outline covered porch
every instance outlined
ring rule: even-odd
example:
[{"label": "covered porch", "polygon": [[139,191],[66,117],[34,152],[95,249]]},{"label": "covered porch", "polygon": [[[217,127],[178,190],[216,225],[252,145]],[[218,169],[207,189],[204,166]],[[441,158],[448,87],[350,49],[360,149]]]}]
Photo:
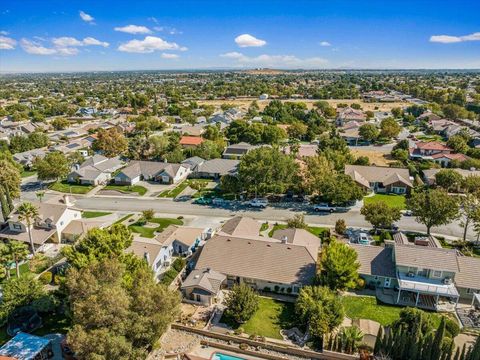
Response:
[{"label": "covered porch", "polygon": [[460,296],[453,282],[451,283],[444,283],[444,282],[418,276],[410,277],[407,275],[398,274],[398,279],[399,287],[396,300],[396,304],[407,306],[413,306],[429,310],[442,311],[455,311]]}]

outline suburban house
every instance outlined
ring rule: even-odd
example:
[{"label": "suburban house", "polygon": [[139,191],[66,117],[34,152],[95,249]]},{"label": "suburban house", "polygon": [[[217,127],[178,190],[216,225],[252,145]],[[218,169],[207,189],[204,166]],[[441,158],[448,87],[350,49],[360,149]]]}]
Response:
[{"label": "suburban house", "polygon": [[[423,176],[426,183],[430,186],[435,185],[436,179],[436,174],[442,170],[443,169],[425,169],[427,170],[423,170]],[[473,169],[469,170],[458,168],[457,168],[456,168],[450,170],[453,170],[460,174],[463,178],[466,178],[470,176],[480,176],[480,170],[477,170]]]},{"label": "suburban house", "polygon": [[205,140],[201,137],[195,136],[182,136],[180,139],[179,144],[184,148],[193,148],[203,143],[204,141]]},{"label": "suburban house", "polygon": [[[299,144],[298,149],[296,156],[299,160],[300,159],[304,157],[308,157],[317,156],[318,146],[317,144]],[[291,153],[291,148],[290,146],[286,146],[283,148],[283,152],[288,155]]]},{"label": "suburban house", "polygon": [[221,159],[211,159],[199,164],[196,170],[192,175],[198,178],[207,178],[218,179],[224,175],[235,175],[237,172],[237,168],[239,164],[239,160]]},{"label": "suburban house", "polygon": [[227,159],[229,159],[240,160],[242,156],[246,154],[251,150],[258,147],[247,143],[245,142],[241,142],[239,143],[230,145],[226,147],[222,155],[222,158]]},{"label": "suburban house", "polygon": [[197,156],[193,156],[182,161],[182,163],[190,168],[192,172],[196,172],[197,171],[199,166],[205,162],[205,159],[201,158]]},{"label": "suburban house", "polygon": [[469,159],[469,157],[463,154],[459,153],[451,153],[447,154],[439,153],[440,154],[435,154],[431,156],[432,160],[437,163],[442,167],[448,167],[452,161],[456,161],[461,162],[465,161]]},{"label": "suburban house", "polygon": [[109,225],[111,222],[104,222],[93,219],[86,219],[82,218],[71,221],[63,230],[62,232],[61,243],[74,243],[80,239],[90,230],[97,228],[103,228]]},{"label": "suburban house", "polygon": [[208,230],[199,228],[181,227],[170,225],[153,239],[136,236],[132,242],[131,246],[125,251],[133,253],[140,258],[145,259],[153,271],[156,277],[158,277],[169,268],[173,260],[173,255],[190,255],[207,237]]},{"label": "suburban house", "polygon": [[408,169],[404,168],[379,167],[375,166],[345,165],[345,174],[350,176],[356,183],[367,190],[371,190],[377,193],[386,193],[403,194],[408,193],[413,186],[410,177]]},{"label": "suburban house", "polygon": [[162,162],[146,161],[133,161],[114,176],[114,183],[121,185],[132,185],[137,183],[142,180],[159,182],[169,184],[177,183],[187,178],[191,171],[190,166],[183,164],[178,164]]},{"label": "suburban house", "polygon": [[123,163],[118,157],[108,158],[102,155],[96,154],[83,162],[81,165],[77,165],[75,170],[72,171],[67,177],[67,181],[71,183],[76,183],[92,185],[106,184],[111,178],[113,173],[124,165]]},{"label": "suburban house", "polygon": [[[81,211],[76,209],[72,208],[72,204],[69,203],[68,196],[64,196],[64,203],[56,202],[31,202],[38,210],[39,215],[34,218],[30,231],[34,245],[40,251],[44,249],[46,243],[60,243],[63,230],[73,221],[81,218]],[[25,220],[20,220],[19,213],[15,209],[7,220],[7,227],[0,231],[0,238],[8,240],[16,240],[30,244],[29,233]]]},{"label": "suburban house", "polygon": [[33,149],[24,152],[18,153],[13,154],[13,159],[17,162],[24,166],[29,167],[33,165],[34,160],[38,158],[41,159],[45,156],[47,152],[45,150],[41,149]]},{"label": "suburban house", "polygon": [[227,236],[242,237],[249,237],[258,238],[261,226],[259,222],[249,217],[239,216],[235,216],[224,223],[218,234]]},{"label": "suburban house", "polygon": [[368,287],[375,288],[377,297],[383,302],[407,306],[414,306],[430,310],[452,310],[459,301],[471,303],[474,293],[480,293],[480,279],[477,275],[480,264],[480,259],[466,256],[454,250],[441,248],[438,242],[427,239],[422,239],[415,243],[410,243],[403,234],[399,233],[394,235],[394,241],[385,241],[385,247],[350,244],[357,252],[360,265],[359,273]]},{"label": "suburban house", "polygon": [[209,306],[219,302],[221,302],[220,294],[221,294],[220,290],[225,286],[227,277],[223,274],[208,268],[206,269],[197,269],[192,271],[183,282],[181,289],[183,296],[188,302],[198,303],[205,306]]},{"label": "suburban house", "polygon": [[368,119],[367,118],[365,114],[362,110],[358,110],[348,107],[345,108],[337,109],[336,124],[339,127],[344,126],[344,124],[350,121],[364,122]]},{"label": "suburban house", "polygon": [[244,283],[257,290],[284,292],[288,294],[297,294],[302,286],[311,284],[316,273],[316,259],[306,246],[295,245],[279,241],[257,240],[247,238],[219,235],[214,235],[202,248],[194,266],[195,270],[206,269],[211,269],[227,276],[227,285],[232,286],[233,284]]},{"label": "suburban house", "polygon": [[453,150],[447,146],[437,141],[427,142],[418,141],[413,148],[410,148],[410,158],[415,159],[419,159],[432,160],[432,155],[443,154],[449,154],[453,152]]}]

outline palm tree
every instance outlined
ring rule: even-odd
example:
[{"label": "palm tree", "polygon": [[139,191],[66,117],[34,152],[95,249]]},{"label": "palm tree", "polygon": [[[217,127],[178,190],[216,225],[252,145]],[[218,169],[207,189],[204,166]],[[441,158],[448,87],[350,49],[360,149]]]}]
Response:
[{"label": "palm tree", "polygon": [[363,339],[364,334],[363,333],[357,326],[353,326],[349,327],[343,327],[340,335],[341,335],[342,342],[345,346],[345,352],[348,353],[352,354],[353,353],[357,350],[358,346]]},{"label": "palm tree", "polygon": [[22,220],[20,221],[25,220],[26,223],[29,236],[30,244],[32,253],[35,255],[35,249],[32,238],[31,231],[32,220],[37,216],[39,215],[38,210],[32,203],[26,202],[25,202],[18,207],[17,211],[19,215],[19,219]]},{"label": "palm tree", "polygon": [[20,262],[26,260],[29,253],[28,247],[23,243],[18,241],[12,240],[7,245],[7,247],[16,266],[16,273],[17,277],[20,277]]},{"label": "palm tree", "polygon": [[3,269],[4,269],[5,273],[5,276],[8,280],[10,277],[10,266],[13,260],[12,255],[8,247],[5,243],[0,243],[0,264]]},{"label": "palm tree", "polygon": [[43,191],[38,191],[35,193],[37,198],[38,198],[41,203],[43,198],[44,197],[45,193],[44,191]]}]

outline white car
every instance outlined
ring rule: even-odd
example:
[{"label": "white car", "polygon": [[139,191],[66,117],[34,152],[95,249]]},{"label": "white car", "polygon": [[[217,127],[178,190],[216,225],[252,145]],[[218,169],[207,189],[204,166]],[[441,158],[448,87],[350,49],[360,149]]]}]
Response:
[{"label": "white car", "polygon": [[367,234],[365,233],[360,233],[358,237],[358,240],[359,244],[365,245],[369,245],[370,243],[370,241]]},{"label": "white car", "polygon": [[326,203],[320,203],[313,206],[313,210],[316,212],[328,212],[332,213],[336,211],[336,208]]},{"label": "white car", "polygon": [[248,204],[250,207],[261,208],[266,208],[268,204],[268,200],[259,198],[256,198],[249,201]]}]

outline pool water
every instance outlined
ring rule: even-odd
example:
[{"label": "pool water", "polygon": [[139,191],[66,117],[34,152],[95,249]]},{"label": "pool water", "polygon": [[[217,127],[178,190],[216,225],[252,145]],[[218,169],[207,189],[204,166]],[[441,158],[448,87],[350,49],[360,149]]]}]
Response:
[{"label": "pool water", "polygon": [[225,354],[216,352],[217,353],[214,353],[211,359],[214,360],[246,360],[246,359],[238,357]]}]

